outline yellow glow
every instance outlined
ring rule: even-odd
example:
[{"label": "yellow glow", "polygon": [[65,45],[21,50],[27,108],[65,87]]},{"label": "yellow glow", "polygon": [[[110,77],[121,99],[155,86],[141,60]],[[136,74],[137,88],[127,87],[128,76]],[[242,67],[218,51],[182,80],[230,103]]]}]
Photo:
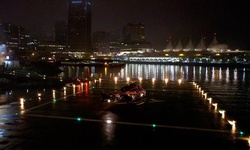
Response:
[{"label": "yellow glow", "polygon": [[184,56],[184,54],[182,53],[180,54],[178,55],[180,56]]},{"label": "yellow glow", "polygon": [[194,56],[201,56],[201,54],[197,54]]},{"label": "yellow glow", "polygon": [[142,81],[142,77],[139,77],[139,81],[141,82]]},{"label": "yellow glow", "polygon": [[76,92],[75,91],[75,85],[74,83],[72,87],[73,89],[73,94],[74,96]]},{"label": "yellow glow", "polygon": [[232,130],[231,130],[233,134],[236,132],[236,121],[234,120],[228,120],[229,124],[232,125]]},{"label": "yellow glow", "polygon": [[152,82],[154,83],[155,82],[155,78],[152,78]]},{"label": "yellow glow", "polygon": [[115,83],[116,85],[117,83],[118,78],[116,77],[114,77]]},{"label": "yellow glow", "polygon": [[214,107],[214,111],[218,112],[217,111],[218,105],[217,103],[212,103],[212,104]]},{"label": "yellow glow", "polygon": [[105,77],[108,73],[108,70],[106,66],[104,69],[104,71]]},{"label": "yellow glow", "polygon": [[207,99],[209,102],[210,105],[212,102],[212,98],[211,97]]},{"label": "yellow glow", "polygon": [[52,91],[53,94],[52,95],[53,99],[56,99],[55,92],[55,90]]},{"label": "yellow glow", "polygon": [[128,83],[130,80],[130,78],[128,76],[126,80]]},{"label": "yellow glow", "polygon": [[108,119],[107,121],[106,119],[106,123],[110,124],[111,122],[112,124],[112,120]]},{"label": "yellow glow", "polygon": [[169,54],[165,54],[165,56],[169,56]]},{"label": "yellow glow", "polygon": [[83,89],[84,83],[81,83],[81,92],[83,92]]},{"label": "yellow glow", "polygon": [[225,110],[219,110],[219,112],[222,116],[223,120],[225,117]]},{"label": "yellow glow", "polygon": [[25,99],[24,98],[20,98],[20,107],[22,111],[24,108],[24,103]]},{"label": "yellow glow", "polygon": [[204,95],[204,98],[206,101],[207,97],[207,93],[202,94]]},{"label": "yellow glow", "polygon": [[165,83],[168,83],[168,78],[166,78],[165,81]]},{"label": "yellow glow", "polygon": [[64,93],[63,91],[64,95],[64,100],[66,97],[66,93],[67,95],[66,91],[66,87],[64,87]]},{"label": "yellow glow", "polygon": [[178,79],[178,83],[181,84],[182,83],[182,79]]},{"label": "yellow glow", "polygon": [[217,54],[214,55],[219,56],[221,55],[217,53]]}]

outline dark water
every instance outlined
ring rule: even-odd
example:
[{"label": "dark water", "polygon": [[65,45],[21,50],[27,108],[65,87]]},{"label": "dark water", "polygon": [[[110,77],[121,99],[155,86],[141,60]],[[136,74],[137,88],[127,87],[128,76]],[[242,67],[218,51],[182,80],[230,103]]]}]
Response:
[{"label": "dark water", "polygon": [[[170,145],[184,148],[173,141],[182,136],[181,140],[185,141],[191,133],[185,134],[176,132],[171,130],[162,130],[155,132],[148,132],[148,129],[134,127],[130,126],[123,130],[124,125],[120,126],[116,124],[95,124],[103,120],[107,120],[112,119],[120,121],[139,122],[140,118],[125,115],[121,110],[108,111],[108,106],[103,106],[98,103],[92,103],[99,100],[98,86],[106,90],[114,91],[114,89],[119,89],[125,84],[132,81],[141,83],[145,89],[152,92],[156,102],[157,107],[164,109],[170,109],[168,105],[161,102],[167,100],[162,93],[163,88],[168,88],[169,94],[175,95],[173,87],[165,85],[166,79],[170,82],[176,82],[180,79],[187,82],[196,82],[208,95],[208,97],[212,97],[214,103],[218,103],[218,109],[226,111],[227,118],[237,121],[237,130],[242,131],[248,136],[250,132],[249,125],[250,110],[249,103],[250,99],[249,92],[250,72],[233,68],[176,66],[135,64],[128,64],[123,68],[106,68],[84,67],[63,67],[64,72],[58,76],[65,78],[73,78],[78,79],[91,78],[99,82],[93,82],[87,86],[83,85],[75,88],[69,87],[65,89],[22,89],[6,91],[0,95],[1,102],[8,102],[8,105],[0,105],[0,148],[9,149],[14,149],[29,140],[32,144],[27,146],[20,146],[24,149],[32,149],[32,146],[41,145],[39,149],[44,149],[49,147],[49,145],[53,145],[55,149],[78,149],[83,148],[91,149],[91,147],[83,147],[90,143],[100,149],[110,149],[119,143],[126,146],[120,149],[127,149],[131,143],[139,147],[146,149],[161,149],[159,142],[163,145],[166,141],[157,135],[169,134],[173,139],[172,144],[169,138]],[[82,117],[83,113],[86,118],[89,118],[88,123],[77,124],[77,116]],[[134,138],[126,134],[127,128],[134,128],[130,130],[139,131]],[[19,117],[23,110],[31,112],[27,123],[27,118]],[[147,144],[139,145],[143,142],[136,142],[137,135],[141,134],[146,137],[142,140]],[[136,113],[144,111],[142,108],[133,108],[130,113]],[[25,98],[25,104],[21,103],[20,97]],[[199,141],[199,134],[194,134],[195,139]],[[66,142],[73,147],[63,147]],[[183,88],[180,93],[189,93]],[[46,115],[51,116],[57,116],[54,118],[46,118]],[[66,122],[62,120],[74,120],[74,122]],[[126,107],[117,107],[126,111]],[[105,140],[100,143],[95,140]],[[121,140],[114,142],[116,138]],[[80,148],[76,146],[82,143]],[[194,149],[199,147],[195,144]],[[150,108],[152,112],[157,111]],[[58,146],[56,142],[62,143]],[[37,118],[44,118],[42,121]],[[70,138],[78,139],[73,141]],[[126,81],[128,76],[130,81]],[[55,102],[60,100],[60,104]],[[81,128],[85,126],[89,128]],[[119,130],[118,134],[114,134]],[[46,144],[42,142],[46,140]],[[210,149],[214,146],[210,145]],[[69,132],[74,129],[74,132]],[[133,139],[133,142],[128,140]],[[98,145],[101,143],[105,145]]]},{"label": "dark water", "polygon": [[83,68],[79,67],[63,67],[64,72],[62,76],[77,78],[83,78],[89,76],[97,79],[100,78],[112,78],[116,77],[120,79],[126,80],[128,76],[132,82],[133,81],[138,82],[140,77],[143,80],[150,80],[154,78],[157,81],[162,83],[167,79],[170,81],[176,81],[181,78],[184,81],[195,82],[202,87],[203,91],[207,92],[208,97],[212,97],[214,103],[218,103],[218,110],[224,110],[227,117],[231,119],[236,121],[239,129],[240,130],[249,134],[250,132],[250,87],[249,88],[250,80],[250,73],[249,69],[240,68],[218,67],[187,66],[160,65],[146,64],[128,64],[123,68],[97,68],[93,67],[91,68],[87,67]]}]

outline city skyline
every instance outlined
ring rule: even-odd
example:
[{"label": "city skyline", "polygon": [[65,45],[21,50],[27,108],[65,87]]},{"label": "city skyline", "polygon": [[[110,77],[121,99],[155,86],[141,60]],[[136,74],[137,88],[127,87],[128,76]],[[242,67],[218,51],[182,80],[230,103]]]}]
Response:
[{"label": "city skyline", "polygon": [[[250,49],[250,45],[248,41],[250,32],[249,29],[247,6],[243,0],[243,3],[231,1],[229,2],[211,0],[209,1],[203,1],[193,0],[192,2],[187,0],[171,1],[172,0],[166,1],[159,0],[146,2],[141,0],[134,1],[132,0],[122,1],[108,0],[104,1],[90,0],[92,9],[92,33],[99,31],[115,32],[121,34],[122,28],[130,22],[135,24],[142,23],[145,25],[145,32],[147,41],[151,42],[154,48],[162,50],[166,47],[168,38],[170,37],[179,39],[182,38],[187,40],[190,38],[199,40],[201,36],[207,37],[209,39],[213,38],[214,33],[217,33],[217,38],[219,43],[225,43],[229,45],[229,48]],[[44,35],[44,34],[48,35],[53,33],[55,22],[59,20],[63,20],[67,23],[67,4],[68,0],[55,0],[51,1],[47,0],[38,0],[34,1],[30,0],[22,1],[8,0],[2,0],[0,8],[0,22],[5,22],[23,26],[28,31],[32,34]]]}]

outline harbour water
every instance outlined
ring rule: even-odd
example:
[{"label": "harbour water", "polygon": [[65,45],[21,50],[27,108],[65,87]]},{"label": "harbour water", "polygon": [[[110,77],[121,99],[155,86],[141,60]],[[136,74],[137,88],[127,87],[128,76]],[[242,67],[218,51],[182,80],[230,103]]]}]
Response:
[{"label": "harbour water", "polygon": [[[223,130],[229,126],[222,124],[223,129],[219,128],[221,126],[219,115],[212,115],[206,111],[211,107],[204,106],[198,93],[191,84],[194,83],[198,85],[207,93],[207,97],[212,97],[212,103],[218,103],[218,110],[223,110],[228,119],[236,121],[237,132],[245,135],[249,135],[249,118],[250,114],[249,99],[250,101],[249,92],[250,72],[243,69],[231,68],[209,67],[200,67],[140,64],[128,64],[123,68],[83,67],[69,66],[60,68],[64,71],[59,75],[62,79],[66,78],[81,79],[87,78],[92,81],[87,84],[80,85],[76,87],[72,85],[62,88],[52,88],[18,89],[1,92],[1,102],[5,102],[0,107],[0,149],[48,149],[123,149],[182,149],[186,148],[197,149],[221,149],[225,148],[236,149],[243,148],[237,144],[232,144],[231,140],[225,140],[224,136],[232,133]],[[100,103],[100,89],[107,91],[119,90],[123,86],[130,82],[136,82],[142,84],[147,92],[149,103],[139,107],[127,105],[112,105]],[[153,122],[156,122],[161,128],[151,130],[147,127]],[[183,85],[177,85],[181,78]],[[112,121],[117,122],[113,124],[108,123]],[[244,146],[244,150],[250,148]],[[213,107],[209,112],[213,111]]]},{"label": "harbour water", "polygon": [[[106,68],[84,67],[62,67],[63,71],[64,69],[62,76],[73,78],[82,78],[90,76],[97,79],[100,78],[105,78],[107,79],[116,77],[119,79],[126,80],[128,76],[131,81],[138,82],[140,78],[143,80],[149,80],[154,79],[158,82],[165,82],[165,78],[171,81],[176,81],[179,79],[189,82],[195,82],[201,86],[207,94],[208,97],[212,97],[214,103],[218,103],[218,109],[225,111],[225,115],[229,118],[236,121],[240,129],[246,134],[250,134],[250,122],[248,121],[250,117],[250,70],[243,68],[226,67],[198,66],[185,66],[173,65],[151,64],[126,64],[125,68]],[[156,87],[152,87],[153,89]]]}]

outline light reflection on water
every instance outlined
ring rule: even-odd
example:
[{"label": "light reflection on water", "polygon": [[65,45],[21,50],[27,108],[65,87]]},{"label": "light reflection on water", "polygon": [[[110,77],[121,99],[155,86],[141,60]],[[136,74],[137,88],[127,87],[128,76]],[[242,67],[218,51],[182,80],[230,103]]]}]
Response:
[{"label": "light reflection on water", "polygon": [[114,138],[115,132],[115,130],[116,124],[112,123],[117,121],[117,117],[119,117],[115,114],[110,112],[106,112],[106,114],[102,116],[102,120],[105,120],[106,123],[103,124],[103,135],[107,136],[104,138],[108,140],[107,141],[111,142],[115,137]]},{"label": "light reflection on water", "polygon": [[[205,89],[209,97],[213,97],[213,100],[219,105],[219,109],[226,110],[226,116],[230,116],[233,120],[237,120],[237,123],[242,124],[244,129],[250,133],[249,129],[250,105],[250,90],[249,86],[250,78],[250,72],[240,69],[230,68],[212,67],[190,66],[157,65],[147,64],[128,64],[123,68],[106,68],[84,67],[63,67],[63,73],[59,75],[64,78],[84,79],[91,76],[91,77],[99,80],[99,78],[106,79],[117,77],[125,81],[128,77],[133,81],[141,77],[145,80],[151,80],[155,78],[157,82],[161,82],[164,83],[166,78],[169,81],[178,81],[178,79],[182,79],[182,81],[194,81],[196,82]],[[115,124],[111,123],[105,123],[103,126],[103,132],[109,142],[113,140],[114,136]],[[115,121],[117,118],[117,116],[109,112],[102,117],[102,119]],[[89,93],[89,87],[91,87],[91,84],[87,84],[81,86],[80,90],[86,95],[90,94]],[[22,93],[29,98],[26,100],[37,100],[37,96],[32,94],[28,91]],[[10,101],[9,96],[5,96],[1,95],[1,101]],[[66,93],[64,89],[63,93],[66,97]],[[0,115],[5,113],[2,113],[0,108]],[[156,87],[156,85],[154,84],[151,86]],[[0,119],[4,121],[4,118]],[[1,136],[1,130],[0,133]]]},{"label": "light reflection on water", "polygon": [[112,78],[117,77],[120,79],[126,80],[127,77],[130,77],[132,79],[138,79],[138,77],[142,77],[144,79],[149,79],[156,78],[156,80],[163,80],[167,78],[172,81],[176,81],[180,78],[185,81],[190,81],[213,82],[224,82],[229,83],[227,82],[249,81],[249,72],[245,71],[245,69],[241,69],[216,67],[190,66],[183,66],[165,65],[143,64],[128,64],[123,68],[110,68],[104,67],[106,68],[92,67],[62,67],[63,73],[59,74],[64,78],[72,78],[83,79],[91,76],[91,77],[96,79],[103,78]]},{"label": "light reflection on water", "polygon": [[250,116],[250,90],[249,86],[250,78],[250,71],[246,69],[242,68],[217,67],[207,66],[209,67],[201,66],[183,66],[148,64],[128,64],[123,68],[106,68],[84,67],[67,67],[63,67],[64,73],[62,76],[70,77],[72,78],[87,77],[91,74],[92,78],[99,79],[99,77],[108,79],[116,77],[125,81],[126,81],[129,76],[130,81],[138,81],[141,76],[143,80],[151,80],[155,77],[155,81],[164,83],[166,78],[170,81],[177,81],[180,79],[185,82],[189,81],[189,82],[193,81],[198,83],[204,89],[208,92],[208,96],[213,98],[213,99],[218,105],[219,109],[225,109],[227,113],[227,117],[229,115],[234,119],[238,119],[239,124],[245,124],[250,127],[250,124],[246,124],[247,121]]}]

